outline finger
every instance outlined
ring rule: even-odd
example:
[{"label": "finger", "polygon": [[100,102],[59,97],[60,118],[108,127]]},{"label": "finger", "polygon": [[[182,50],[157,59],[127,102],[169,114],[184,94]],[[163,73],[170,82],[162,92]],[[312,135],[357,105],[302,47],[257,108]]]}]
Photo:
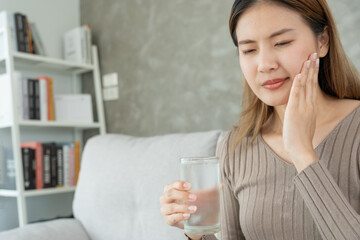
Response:
[{"label": "finger", "polygon": [[180,222],[186,220],[190,218],[190,214],[186,213],[185,214],[179,213],[171,215],[165,217],[165,220],[168,225],[173,226],[177,225]]},{"label": "finger", "polygon": [[161,213],[165,216],[174,214],[179,213],[195,213],[197,209],[198,208],[194,205],[185,204],[181,204],[171,203],[173,204],[168,204],[163,206],[161,209]]},{"label": "finger", "polygon": [[306,83],[306,103],[308,104],[312,104],[313,98],[314,86],[313,84],[316,72],[316,65],[317,53],[313,53],[310,58],[310,63],[308,77]]},{"label": "finger", "polygon": [[172,182],[172,183],[165,186],[164,191],[165,192],[172,188],[174,188],[180,190],[190,190],[191,188],[191,183],[186,182],[182,181],[176,181]]},{"label": "finger", "polygon": [[[301,73],[302,78],[301,81],[302,90],[300,94],[299,95],[299,105],[303,106],[302,105],[306,102],[307,91],[309,91],[307,88],[309,77],[309,71],[311,67],[311,60],[309,59],[308,60],[304,62],[303,67]],[[311,56],[308,57],[310,58]]]},{"label": "finger", "polygon": [[318,58],[316,61],[315,66],[316,72],[315,70],[315,75],[313,79],[313,96],[312,100],[315,107],[316,105],[317,93],[317,89],[319,85],[318,82],[319,67],[320,63],[320,59]]},{"label": "finger", "polygon": [[288,106],[295,107],[297,107],[299,104],[300,93],[304,90],[301,89],[303,88],[301,84],[302,79],[302,75],[301,74],[297,74],[299,75],[296,75],[293,81],[293,82],[290,93],[288,104]]},{"label": "finger", "polygon": [[161,204],[172,203],[176,201],[186,201],[191,202],[196,200],[196,195],[187,191],[178,190],[174,188],[171,188],[165,192],[160,198],[160,202]]}]

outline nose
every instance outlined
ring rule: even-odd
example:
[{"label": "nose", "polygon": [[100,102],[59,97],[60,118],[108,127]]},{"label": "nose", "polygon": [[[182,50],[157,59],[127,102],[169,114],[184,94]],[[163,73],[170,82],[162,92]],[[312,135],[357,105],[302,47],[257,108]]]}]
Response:
[{"label": "nose", "polygon": [[262,50],[258,55],[258,72],[265,73],[267,73],[272,72],[272,71],[277,69],[278,67],[278,63],[276,57],[276,55],[270,51]]}]

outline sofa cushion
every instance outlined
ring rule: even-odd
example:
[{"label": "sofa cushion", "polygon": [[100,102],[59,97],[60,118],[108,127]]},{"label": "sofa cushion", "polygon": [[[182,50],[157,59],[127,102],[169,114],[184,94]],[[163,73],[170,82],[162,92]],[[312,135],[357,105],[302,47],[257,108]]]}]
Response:
[{"label": "sofa cushion", "polygon": [[160,205],[159,200],[165,185],[180,178],[180,158],[192,156],[214,156],[221,131],[212,131],[199,133],[177,134],[142,138],[116,134],[112,134],[94,137],[87,142],[83,153],[81,170],[73,204],[74,215],[83,225],[92,240],[130,239],[143,240],[154,239],[184,239],[184,235],[180,229],[169,227],[165,222],[160,212]]},{"label": "sofa cushion", "polygon": [[24,227],[6,231],[0,233],[0,239],[3,240],[58,240],[67,240],[71,239],[76,240],[91,240],[87,234],[79,221],[75,219],[59,219],[55,220],[37,223],[25,225]]}]

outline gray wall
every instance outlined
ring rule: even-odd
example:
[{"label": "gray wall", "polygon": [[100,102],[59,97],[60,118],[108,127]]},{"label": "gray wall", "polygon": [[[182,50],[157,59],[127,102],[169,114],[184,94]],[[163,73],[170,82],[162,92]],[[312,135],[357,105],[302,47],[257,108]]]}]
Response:
[{"label": "gray wall", "polygon": [[[179,0],[108,0],[104,1],[92,0],[80,0],[81,24],[89,23],[92,27],[94,43],[99,46],[101,67],[102,74],[119,72],[119,100],[105,102],[105,110],[108,132],[144,136],[176,132],[200,131],[214,129],[227,129],[236,123],[240,112],[241,90],[241,74],[238,63],[236,50],[228,33],[228,17],[233,0],[212,1],[206,0],[187,1]],[[345,48],[360,70],[360,46],[358,42],[360,35],[358,28],[360,24],[360,0],[349,0],[343,1],[333,0],[329,3],[334,12]]]}]

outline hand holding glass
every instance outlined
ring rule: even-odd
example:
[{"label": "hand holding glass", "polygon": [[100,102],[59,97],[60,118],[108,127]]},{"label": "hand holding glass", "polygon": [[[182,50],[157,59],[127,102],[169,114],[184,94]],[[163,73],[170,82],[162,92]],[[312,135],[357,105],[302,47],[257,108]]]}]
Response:
[{"label": "hand holding glass", "polygon": [[220,186],[219,167],[219,159],[216,157],[210,157],[206,158],[181,158],[181,180],[191,183],[192,186],[190,192],[196,195],[196,201],[190,204],[197,205],[197,209],[196,213],[191,214],[190,218],[184,222],[184,231],[189,234],[199,235],[208,234],[212,234],[220,231],[220,206],[219,199],[220,201],[219,190]]}]

